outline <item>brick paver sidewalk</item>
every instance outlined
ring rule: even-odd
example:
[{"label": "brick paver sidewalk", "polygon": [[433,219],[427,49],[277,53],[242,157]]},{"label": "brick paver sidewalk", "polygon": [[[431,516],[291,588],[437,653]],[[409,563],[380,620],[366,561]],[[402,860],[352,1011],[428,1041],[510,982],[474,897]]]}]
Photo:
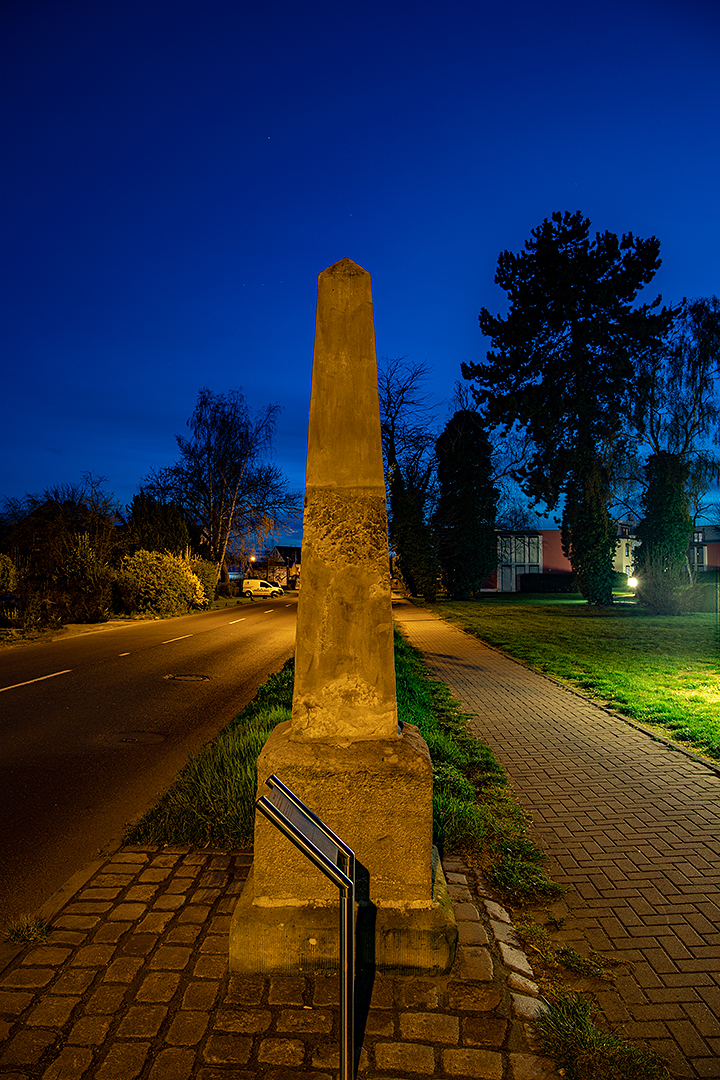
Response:
[{"label": "brick paver sidewalk", "polygon": [[507,770],[520,801],[534,816],[536,838],[551,858],[550,874],[571,888],[566,897],[569,912],[559,937],[630,962],[617,979],[617,990],[598,994],[608,1019],[666,1056],[674,1073],[684,1077],[720,1077],[720,777],[713,766],[669,746],[543,676],[534,673],[448,623],[408,604],[397,604],[394,615],[411,642],[424,653],[430,667],[474,717],[471,727],[491,747]]},{"label": "brick paver sidewalk", "polygon": [[[252,860],[252,852],[195,851],[186,848],[124,847],[80,873],[46,915],[52,927],[46,944],[0,947],[0,1080],[284,1080],[335,1080],[339,1063],[339,989],[337,977],[233,977],[228,973],[229,922]],[[481,881],[457,859],[447,859],[445,865],[461,939],[452,972],[437,978],[376,976],[372,984],[360,978],[356,986],[361,1024],[359,1080],[435,1077],[450,1080],[559,1080],[553,1066],[538,1054],[531,1020],[542,1007],[529,962],[517,943],[508,915]]]}]

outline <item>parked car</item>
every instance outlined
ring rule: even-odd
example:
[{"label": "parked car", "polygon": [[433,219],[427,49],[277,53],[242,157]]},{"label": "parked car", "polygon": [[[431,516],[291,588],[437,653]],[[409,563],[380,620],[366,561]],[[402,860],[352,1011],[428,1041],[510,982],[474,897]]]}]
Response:
[{"label": "parked car", "polygon": [[246,597],[253,597],[255,598],[264,596],[274,598],[279,597],[283,595],[283,588],[275,582],[271,583],[261,579],[249,579],[245,578],[242,583],[242,595]]}]

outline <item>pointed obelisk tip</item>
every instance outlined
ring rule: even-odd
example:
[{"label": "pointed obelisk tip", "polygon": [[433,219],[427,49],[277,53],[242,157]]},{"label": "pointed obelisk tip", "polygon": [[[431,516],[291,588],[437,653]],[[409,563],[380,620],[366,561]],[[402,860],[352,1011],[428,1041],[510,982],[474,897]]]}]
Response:
[{"label": "pointed obelisk tip", "polygon": [[360,275],[369,275],[369,272],[349,258],[345,257],[322,271],[320,276],[327,275],[347,276]]}]

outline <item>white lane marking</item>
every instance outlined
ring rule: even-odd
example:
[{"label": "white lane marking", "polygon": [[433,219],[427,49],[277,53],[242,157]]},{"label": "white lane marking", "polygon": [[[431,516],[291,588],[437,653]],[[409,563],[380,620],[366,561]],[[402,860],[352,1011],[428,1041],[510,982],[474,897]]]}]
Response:
[{"label": "white lane marking", "polygon": [[118,654],[120,658],[121,657],[122,657],[130,655],[129,651],[124,653]]},{"label": "white lane marking", "polygon": [[70,673],[73,669],[65,669],[65,670],[53,673],[17,684],[0,688],[0,692],[2,692],[49,679],[63,674]]},{"label": "white lane marking", "polygon": [[177,637],[173,639],[169,639],[160,643],[166,644],[185,639],[194,635],[189,634],[188,635],[184,635]]},{"label": "white lane marking", "polygon": [[273,609],[268,609],[263,613],[271,613],[275,610]]},{"label": "white lane marking", "polygon": [[245,617],[235,620],[231,620],[229,624],[231,625],[242,621],[246,621]]}]

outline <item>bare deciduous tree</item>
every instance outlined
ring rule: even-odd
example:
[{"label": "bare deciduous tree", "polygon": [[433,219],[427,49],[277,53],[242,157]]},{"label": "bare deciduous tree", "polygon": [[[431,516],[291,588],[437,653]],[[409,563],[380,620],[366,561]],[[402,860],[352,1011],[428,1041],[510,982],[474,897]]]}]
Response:
[{"label": "bare deciduous tree", "polygon": [[382,356],[379,369],[379,387],[382,441],[390,510],[390,534],[392,545],[399,559],[403,576],[411,592],[434,598],[437,576],[434,546],[429,520],[436,497],[436,463],[434,449],[437,432],[437,406],[429,402],[426,387],[430,372],[425,365],[408,363],[405,357],[393,359]]},{"label": "bare deciduous tree", "polygon": [[229,547],[234,544],[243,549],[249,545],[259,544],[299,515],[299,495],[288,490],[287,481],[279,468],[268,460],[280,406],[268,405],[253,415],[240,388],[221,395],[204,388],[199,391],[196,406],[187,424],[192,437],[176,436],[181,458],[176,464],[153,472],[143,481],[143,488],[148,494],[177,504],[198,527],[209,555],[221,574]]}]

